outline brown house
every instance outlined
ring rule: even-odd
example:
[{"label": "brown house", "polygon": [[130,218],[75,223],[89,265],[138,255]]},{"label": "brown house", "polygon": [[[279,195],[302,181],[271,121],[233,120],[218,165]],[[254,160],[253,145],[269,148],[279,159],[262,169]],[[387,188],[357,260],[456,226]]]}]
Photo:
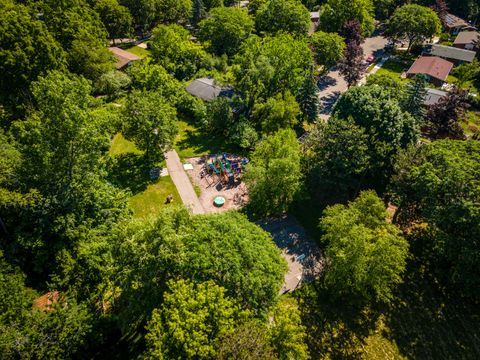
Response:
[{"label": "brown house", "polygon": [[475,30],[475,28],[467,22],[461,18],[457,16],[450,13],[447,13],[446,15],[441,18],[445,30],[451,34],[457,34],[461,31],[470,30]]},{"label": "brown house", "polygon": [[60,293],[58,291],[54,291],[52,292],[48,292],[41,296],[37,298],[33,301],[33,308],[41,310],[48,311],[52,310],[52,306],[57,303],[58,303],[60,297]]},{"label": "brown house", "polygon": [[466,50],[474,51],[478,51],[478,43],[480,40],[480,33],[475,31],[464,31],[459,33],[454,41],[453,45],[454,47]]},{"label": "brown house", "polygon": [[441,86],[445,83],[448,76],[454,65],[452,62],[443,59],[435,56],[421,56],[412,64],[410,68],[406,73],[406,77],[412,77],[418,74],[423,74],[427,76],[428,80],[437,86]]},{"label": "brown house", "polygon": [[110,47],[109,49],[116,59],[116,62],[115,67],[119,70],[123,69],[134,61],[140,60],[141,58],[136,55],[126,51],[117,47]]}]

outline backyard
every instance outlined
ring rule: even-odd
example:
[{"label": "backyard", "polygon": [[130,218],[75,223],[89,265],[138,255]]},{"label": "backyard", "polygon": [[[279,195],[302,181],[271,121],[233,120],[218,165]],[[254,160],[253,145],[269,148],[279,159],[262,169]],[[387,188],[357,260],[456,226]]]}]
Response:
[{"label": "backyard", "polygon": [[[109,177],[111,181],[122,188],[130,190],[132,194],[129,201],[135,217],[141,218],[158,214],[161,209],[167,205],[165,203],[167,196],[173,195],[173,203],[181,203],[180,197],[170,177],[171,176],[163,176],[155,180],[150,180],[149,176],[150,166],[144,163],[143,154],[132,142],[127,140],[119,133],[113,138],[109,153]],[[165,163],[163,161],[155,165],[159,167],[164,167]]]}]

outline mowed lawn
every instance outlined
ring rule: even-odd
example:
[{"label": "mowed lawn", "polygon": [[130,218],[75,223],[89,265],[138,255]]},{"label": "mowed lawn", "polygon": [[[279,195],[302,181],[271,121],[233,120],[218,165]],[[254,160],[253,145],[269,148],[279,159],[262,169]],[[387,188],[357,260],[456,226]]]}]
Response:
[{"label": "mowed lawn", "polygon": [[[144,164],[143,159],[143,153],[136,147],[134,143],[125,139],[122,134],[118,134],[113,138],[109,154],[114,161],[110,168],[110,176],[113,182],[118,186],[128,189],[133,193],[129,201],[135,217],[140,218],[157,215],[168,204],[164,203],[169,195],[173,195],[173,204],[183,204],[174,184],[169,176],[161,177],[156,180],[150,180],[149,175],[150,167]],[[165,166],[164,161],[155,165],[161,167]]]},{"label": "mowed lawn", "polygon": [[132,47],[124,49],[129,52],[138,56],[143,59],[149,57],[150,55],[150,51],[146,49],[142,48],[138,46],[134,46]]},{"label": "mowed lawn", "polygon": [[392,58],[385,62],[381,68],[375,73],[378,75],[385,75],[407,82],[411,80],[401,78],[401,74],[409,69],[413,62],[407,60]]}]

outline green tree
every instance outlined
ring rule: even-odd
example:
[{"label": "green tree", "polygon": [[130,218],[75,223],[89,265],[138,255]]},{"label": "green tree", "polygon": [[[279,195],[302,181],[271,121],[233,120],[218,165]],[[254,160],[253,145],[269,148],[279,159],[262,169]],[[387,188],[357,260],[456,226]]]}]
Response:
[{"label": "green tree", "polygon": [[308,349],[305,342],[306,335],[305,328],[302,324],[301,314],[294,298],[284,298],[277,306],[274,310],[272,316],[273,320],[270,326],[270,337],[272,345],[276,352],[279,359],[284,360],[294,359],[303,360],[309,359]]},{"label": "green tree", "polygon": [[480,196],[480,141],[439,140],[412,150],[399,159],[393,184],[394,193],[398,196],[398,214],[395,219],[404,229],[408,228],[415,245],[415,254],[426,264],[442,283],[448,283],[459,293],[477,298],[480,287],[478,261],[480,254],[480,213],[478,207],[478,200]]},{"label": "green tree", "polygon": [[418,124],[422,124],[426,115],[425,105],[424,103],[428,93],[426,88],[427,84],[427,80],[425,76],[420,74],[416,74],[413,84],[406,86],[405,91],[405,100],[401,104],[404,110],[410,113],[416,119]]},{"label": "green tree", "polygon": [[251,0],[250,2],[249,0],[248,9],[249,13],[255,15],[261,7],[267,4],[268,2],[268,0]]},{"label": "green tree", "polygon": [[202,282],[212,280],[226,289],[229,296],[238,300],[242,308],[248,309],[257,315],[262,314],[276,302],[286,269],[286,264],[269,235],[242,215],[236,212],[219,215],[193,216],[185,209],[170,208],[162,211],[156,220],[145,222],[138,222],[119,227],[112,235],[113,248],[114,270],[109,278],[114,288],[118,286],[121,290],[121,296],[116,302],[116,306],[123,331],[142,325],[153,309],[160,307],[167,281],[178,277],[195,282]]},{"label": "green tree", "polygon": [[101,94],[107,95],[111,97],[117,96],[131,84],[131,80],[129,76],[123,72],[114,70],[107,73],[101,75],[95,84],[95,90]]},{"label": "green tree", "polygon": [[298,117],[300,114],[300,108],[295,98],[289,91],[283,94],[279,93],[274,97],[268,98],[266,102],[264,103],[257,102],[253,109],[251,119],[254,123],[258,124],[264,134],[271,134],[281,129],[293,128],[298,122]]},{"label": "green tree", "polygon": [[154,61],[165,68],[169,72],[173,74],[179,79],[184,79],[193,77],[198,70],[207,65],[207,60],[208,56],[203,49],[201,45],[190,40],[190,33],[185,29],[178,25],[159,25],[153,31],[153,37],[151,45],[151,51]]},{"label": "green tree", "polygon": [[251,161],[246,170],[244,178],[249,190],[249,209],[257,216],[266,216],[280,214],[286,211],[300,188],[301,183],[300,158],[300,147],[293,130],[283,129],[261,141],[257,146],[251,157]]},{"label": "green tree", "polygon": [[65,69],[66,65],[66,55],[61,46],[49,32],[44,24],[34,18],[30,9],[23,5],[17,4],[9,0],[1,0],[0,5],[0,11],[2,18],[0,25],[0,62],[2,66],[2,74],[0,78],[0,103],[16,115],[22,115],[22,105],[31,95],[29,90],[31,82],[35,81],[39,76],[44,75],[50,70]]},{"label": "green tree", "polygon": [[150,356],[159,359],[179,358],[186,359],[210,359],[214,357],[220,344],[220,338],[233,332],[236,321],[245,316],[237,303],[226,295],[226,290],[211,281],[195,284],[181,280],[168,282],[169,291],[164,295],[164,300],[161,309],[155,309],[152,314],[152,318],[147,327],[148,332],[146,336]]},{"label": "green tree", "polygon": [[112,39],[115,44],[115,38],[122,38],[131,36],[133,29],[132,25],[133,19],[128,8],[119,4],[117,0],[96,0],[93,6],[94,10],[98,12],[103,23],[108,32],[110,39]]},{"label": "green tree", "polygon": [[327,123],[319,122],[305,142],[305,146],[309,149],[306,164],[307,174],[307,184],[312,195],[321,205],[347,201],[357,196],[358,192],[366,186],[366,176],[372,165],[368,144],[368,137],[364,129],[355,123],[352,118],[340,119],[332,116]]},{"label": "green tree", "polygon": [[408,41],[408,52],[413,45],[420,44],[426,39],[432,37],[441,32],[441,23],[436,13],[432,10],[430,8],[414,4],[406,4],[396,9],[393,15],[388,21],[386,35],[394,40],[406,38]]},{"label": "green tree", "polygon": [[219,97],[207,103],[206,115],[203,121],[203,125],[206,131],[211,133],[228,137],[231,135],[234,130],[234,124],[235,122],[231,106],[231,102],[228,98],[224,97]]},{"label": "green tree", "polygon": [[280,33],[275,36],[267,36],[263,38],[252,36],[243,43],[241,51],[235,56],[233,73],[235,80],[234,85],[241,97],[247,116],[251,114],[254,104],[258,101],[262,101],[279,93],[289,90],[295,97],[305,79],[306,73],[311,70],[312,56],[305,39],[293,37],[287,34]]},{"label": "green tree", "polygon": [[313,47],[314,57],[316,64],[322,66],[321,73],[322,75],[326,74],[330,69],[331,67],[335,66],[338,61],[343,58],[346,46],[343,38],[336,33],[328,33],[320,31],[313,34],[310,39],[310,42]]},{"label": "green tree", "polygon": [[403,101],[405,95],[406,89],[404,83],[399,78],[395,77],[385,74],[372,74],[367,77],[366,82],[367,86],[377,85],[391,93],[392,98],[397,99]]},{"label": "green tree", "polygon": [[176,110],[160,95],[154,92],[138,91],[134,91],[130,95],[125,106],[124,119],[125,117],[123,133],[127,139],[134,141],[138,148],[145,152],[145,157],[149,162],[160,158],[163,151],[172,145],[177,132],[176,119]]},{"label": "green tree", "polygon": [[226,54],[229,56],[234,55],[239,49],[242,42],[250,35],[254,28],[254,21],[245,10],[233,7],[219,7],[211,10],[208,18],[199,23],[199,36],[202,41],[208,41],[210,47],[213,52],[219,55]]},{"label": "green tree", "polygon": [[175,23],[181,20],[185,20],[190,18],[192,14],[192,9],[193,7],[192,0],[156,0],[156,11],[158,19],[163,22]]},{"label": "green tree", "polygon": [[315,122],[318,117],[321,105],[319,100],[317,83],[312,68],[312,71],[305,76],[305,80],[299,90],[296,98],[299,105],[304,118],[311,122]]},{"label": "green tree", "polygon": [[128,73],[132,80],[132,88],[145,91],[153,91],[159,94],[173,104],[175,104],[182,97],[182,93],[185,93],[181,83],[173,77],[173,75],[168,73],[165,68],[158,64],[138,62],[128,68]]},{"label": "green tree", "polygon": [[255,18],[255,22],[257,31],[272,34],[282,31],[295,35],[306,35],[310,26],[310,17],[309,12],[301,2],[297,0],[269,0],[266,4],[260,7],[257,12]]},{"label": "green tree", "polygon": [[347,301],[361,303],[373,301],[389,302],[393,296],[392,291],[402,280],[401,275],[405,269],[408,250],[408,242],[399,235],[399,229],[386,221],[387,215],[382,200],[372,191],[366,191],[361,193],[357,199],[346,206],[342,205],[336,205],[326,208],[320,222],[320,227],[323,233],[322,240],[326,245],[325,255],[327,260],[327,269],[324,279],[326,286],[337,296]]},{"label": "green tree", "polygon": [[374,29],[373,6],[372,0],[327,0],[320,8],[321,13],[319,25],[320,30],[328,32],[335,32],[339,33],[347,22],[356,20],[360,23],[363,36],[367,37],[372,34]]},{"label": "green tree", "polygon": [[205,18],[207,14],[203,0],[193,0],[192,17],[192,24],[197,25],[201,20]]},{"label": "green tree", "polygon": [[139,29],[144,34],[153,27],[157,16],[156,11],[156,6],[157,0],[120,0],[120,4],[128,8],[134,20],[135,27]]},{"label": "green tree", "polygon": [[372,159],[372,165],[367,176],[368,184],[378,191],[382,191],[392,172],[393,158],[400,150],[416,143],[419,135],[419,128],[414,118],[402,110],[397,99],[393,99],[388,91],[376,85],[351,88],[341,96],[334,107],[333,114],[341,119],[353,118],[355,124],[363,128],[368,137],[369,153]]}]

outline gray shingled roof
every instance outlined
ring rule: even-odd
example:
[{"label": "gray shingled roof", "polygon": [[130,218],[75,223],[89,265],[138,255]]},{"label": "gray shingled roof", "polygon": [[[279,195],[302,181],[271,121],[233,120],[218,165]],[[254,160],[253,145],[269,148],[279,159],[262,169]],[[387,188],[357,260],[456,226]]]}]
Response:
[{"label": "gray shingled roof", "polygon": [[457,36],[454,42],[454,44],[471,44],[475,41],[480,38],[480,33],[475,31],[463,31],[465,32],[460,32]]},{"label": "gray shingled roof", "polygon": [[199,98],[205,101],[209,101],[214,99],[219,96],[231,96],[233,92],[231,88],[223,88],[215,84],[215,80],[210,78],[199,78],[194,80],[186,87],[186,91],[190,94]]},{"label": "gray shingled roof", "polygon": [[476,52],[457,48],[448,46],[434,44],[431,49],[429,53],[432,55],[440,57],[449,59],[453,59],[461,61],[472,62],[476,56]]},{"label": "gray shingled roof", "polygon": [[424,104],[427,106],[431,106],[432,105],[437,104],[440,99],[447,95],[447,92],[439,90],[427,88],[427,94],[424,100]]}]

